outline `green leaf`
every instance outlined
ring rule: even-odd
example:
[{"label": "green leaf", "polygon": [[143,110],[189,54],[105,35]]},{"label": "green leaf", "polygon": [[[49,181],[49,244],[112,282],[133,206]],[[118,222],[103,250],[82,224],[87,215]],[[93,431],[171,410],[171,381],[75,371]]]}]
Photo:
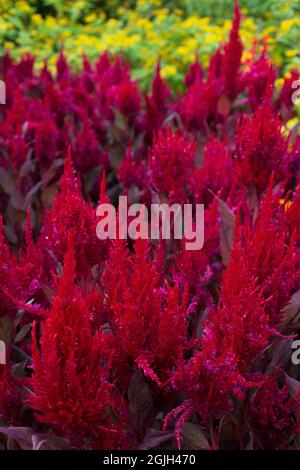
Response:
[{"label": "green leaf", "polygon": [[129,406],[132,414],[133,422],[135,428],[140,434],[143,430],[146,419],[150,416],[153,411],[153,399],[150,387],[147,383],[142,372],[138,369],[133,375],[130,382],[128,392]]},{"label": "green leaf", "polygon": [[192,423],[187,422],[184,426],[182,431],[183,445],[183,449],[190,450],[205,450],[209,449],[209,442],[204,434],[201,430],[200,426]]},{"label": "green leaf", "polygon": [[143,441],[138,448],[138,450],[145,450],[152,449],[169,440],[173,437],[173,433],[165,433],[161,431],[155,430],[157,429],[148,429]]}]

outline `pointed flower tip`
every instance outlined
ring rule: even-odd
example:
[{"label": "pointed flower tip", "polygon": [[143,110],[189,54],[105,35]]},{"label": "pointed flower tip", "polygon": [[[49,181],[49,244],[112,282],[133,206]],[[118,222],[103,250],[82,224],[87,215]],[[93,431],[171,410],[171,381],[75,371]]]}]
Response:
[{"label": "pointed flower tip", "polygon": [[101,178],[100,187],[100,193],[99,204],[111,203],[106,193],[106,174],[105,170],[103,170]]},{"label": "pointed flower tip", "polygon": [[71,149],[71,147],[69,144],[67,151],[67,153],[64,164],[64,172],[61,181],[60,187],[62,191],[63,192],[73,190],[78,190],[78,182],[75,173]]}]

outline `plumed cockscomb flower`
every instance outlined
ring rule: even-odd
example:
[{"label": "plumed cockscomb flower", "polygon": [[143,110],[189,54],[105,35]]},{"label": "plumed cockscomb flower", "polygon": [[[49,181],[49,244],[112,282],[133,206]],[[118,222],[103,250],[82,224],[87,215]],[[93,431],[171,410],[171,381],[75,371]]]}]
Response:
[{"label": "plumed cockscomb flower", "polygon": [[177,131],[173,132],[169,126],[165,131],[161,130],[154,139],[152,147],[150,151],[148,160],[150,175],[150,183],[158,192],[163,194],[168,197],[170,203],[176,202],[183,203],[186,198],[186,189],[189,182],[195,156],[196,144],[185,135]]},{"label": "plumed cockscomb flower", "polygon": [[112,243],[109,259],[107,260],[102,279],[105,297],[104,305],[106,305],[109,328],[112,334],[106,338],[111,347],[116,353],[113,359],[113,364],[118,372],[118,380],[127,383],[131,375],[132,369],[137,367],[143,370],[144,374],[160,385],[171,376],[172,369],[176,363],[183,355],[187,340],[187,319],[188,315],[187,300],[187,290],[181,295],[178,286],[162,288],[159,284],[160,277],[156,269],[156,265],[149,255],[149,246],[148,241],[139,239],[135,243],[133,256],[129,251],[123,240],[117,240]]},{"label": "plumed cockscomb flower", "polygon": [[285,449],[287,446],[287,440],[296,429],[295,419],[293,416],[293,402],[289,394],[287,385],[280,387],[277,383],[276,377],[272,376],[267,376],[264,380],[262,386],[258,389],[253,398],[250,405],[249,416],[250,425],[251,429],[259,443],[259,447],[266,449]]},{"label": "plumed cockscomb flower", "polygon": [[144,190],[148,183],[147,178],[147,168],[146,163],[139,154],[135,154],[130,145],[126,150],[125,154],[118,169],[118,177],[124,188],[128,189],[133,185],[137,186],[140,190]]},{"label": "plumed cockscomb flower", "polygon": [[246,221],[241,229],[241,244],[244,253],[240,255],[240,263],[246,266],[246,270],[248,270],[248,276],[245,272],[245,277],[255,276],[262,290],[262,294],[265,300],[265,310],[268,314],[270,325],[275,326],[279,323],[282,318],[282,310],[288,302],[295,289],[298,272],[295,248],[296,236],[295,228],[290,227],[290,231],[287,230],[287,221],[288,213],[279,203],[279,196],[277,191],[273,192],[274,180],[271,178],[265,197],[262,199],[258,215],[253,227]]},{"label": "plumed cockscomb flower", "polygon": [[236,135],[235,160],[236,173],[241,183],[248,188],[255,187],[259,193],[266,189],[270,176],[274,171],[275,182],[281,181],[284,176],[283,167],[284,161],[287,151],[287,142],[281,131],[281,122],[278,115],[273,110],[270,101],[266,100],[256,111],[253,116],[243,116],[239,123]]},{"label": "plumed cockscomb flower", "polygon": [[[0,218],[0,304],[0,317],[7,315],[13,316],[16,315],[18,308],[22,308],[28,302],[33,298],[40,288],[40,282],[38,278],[40,272],[36,269],[35,260],[25,256],[20,253],[19,259],[11,252],[4,236],[2,225],[2,218]],[[39,317],[40,315],[38,310],[31,308],[29,313],[31,313]]]},{"label": "plumed cockscomb flower", "polygon": [[162,79],[160,71],[160,64],[158,62],[155,75],[152,81],[151,88],[151,94],[149,95],[145,94],[146,108],[145,112],[144,125],[146,133],[146,142],[151,145],[153,134],[157,133],[162,125],[167,113],[169,105],[170,96],[171,92],[166,82]]},{"label": "plumed cockscomb flower", "polygon": [[233,178],[233,173],[231,155],[226,142],[218,140],[214,135],[206,144],[203,163],[201,168],[195,167],[192,174],[190,185],[190,191],[197,203],[207,204],[211,202],[214,194],[222,198],[226,198],[232,184]]},{"label": "plumed cockscomb flower", "polygon": [[236,241],[233,248],[230,262],[223,275],[220,298],[217,307],[210,313],[206,322],[203,334],[202,341],[206,348],[211,348],[212,344],[219,353],[228,349],[235,354],[240,370],[244,371],[248,369],[256,358],[258,354],[264,350],[273,332],[268,322],[268,316],[265,310],[262,290],[257,281],[255,272],[251,272],[247,266],[246,251],[240,242]]},{"label": "plumed cockscomb flower", "polygon": [[219,89],[221,84],[209,79],[205,83],[197,76],[188,88],[186,93],[179,104],[179,113],[185,128],[189,131],[199,131],[205,129],[207,131],[209,119],[213,119],[215,116],[217,108],[217,104],[220,93]]},{"label": "plumed cockscomb flower", "polygon": [[91,314],[87,300],[81,290],[75,285],[75,255],[73,245],[69,238],[69,246],[65,259],[63,276],[59,280],[58,289],[47,319],[41,327],[40,351],[37,342],[37,326],[34,327],[33,342],[33,373],[30,383],[32,391],[27,401],[36,412],[36,417],[38,421],[48,424],[55,432],[68,438],[72,445],[93,449],[120,448],[122,437],[122,430],[119,424],[113,424],[112,408],[116,405],[113,385],[108,382],[109,369],[106,362],[108,357],[103,348],[103,337],[101,329],[93,333],[90,322]]},{"label": "plumed cockscomb flower", "polygon": [[254,111],[262,104],[265,97],[272,94],[274,88],[274,84],[276,77],[276,72],[271,62],[268,58],[265,49],[260,56],[256,61],[249,64],[249,69],[243,74],[241,78],[242,86],[248,90],[248,100],[250,104],[253,111]]},{"label": "plumed cockscomb flower", "polygon": [[130,122],[134,122],[140,110],[141,105],[141,101],[136,82],[128,81],[123,80],[118,86],[111,88],[110,92],[114,97],[112,101],[112,105],[128,118]]},{"label": "plumed cockscomb flower", "polygon": [[220,263],[214,262],[220,257],[219,248],[220,243],[219,234],[219,213],[216,199],[209,208],[205,207],[204,217],[205,223],[205,230],[204,245],[201,250],[186,250],[186,240],[183,238],[179,252],[175,256],[172,274],[173,278],[183,287],[185,284],[189,284],[190,293],[203,309],[211,303],[211,293],[209,292],[208,285],[213,277],[215,281],[219,277],[217,273]]},{"label": "plumed cockscomb flower", "polygon": [[202,352],[196,353],[193,358],[189,360],[183,370],[179,369],[175,377],[176,386],[182,389],[189,397],[194,402],[195,408],[200,414],[204,421],[211,416],[216,416],[232,409],[233,405],[232,399],[235,397],[240,399],[244,397],[244,393],[247,388],[247,382],[238,371],[238,362],[236,357],[230,350],[217,354],[211,349],[206,349]]},{"label": "plumed cockscomb flower", "polygon": [[241,59],[243,50],[243,46],[239,35],[239,31],[241,18],[241,15],[237,1],[235,1],[234,14],[234,18],[230,34],[229,41],[225,44],[224,49],[224,55],[222,61],[222,71],[224,79],[224,92],[227,97],[232,101],[235,99],[241,90],[239,84],[239,72],[241,64]]},{"label": "plumed cockscomb flower", "polygon": [[44,269],[48,272],[56,268],[54,260],[62,264],[64,254],[66,250],[68,233],[73,235],[75,240],[75,246],[78,274],[86,276],[88,275],[92,267],[104,261],[105,243],[98,239],[96,235],[96,227],[97,223],[96,212],[91,204],[86,203],[83,198],[80,191],[80,183],[74,172],[70,149],[65,162],[65,169],[64,174],[60,183],[60,192],[56,194],[52,207],[46,215],[41,234],[38,241],[38,247],[43,257]]},{"label": "plumed cockscomb flower", "polygon": [[104,163],[103,160],[103,152],[100,151],[99,144],[96,134],[92,127],[91,123],[88,118],[88,116],[84,114],[82,117],[82,122],[80,128],[75,135],[73,150],[73,154],[74,162],[75,166],[81,170],[81,171],[86,172],[90,169],[99,166]]},{"label": "plumed cockscomb flower", "polygon": [[197,56],[196,54],[196,58],[194,62],[190,66],[187,73],[186,73],[184,81],[186,86],[188,87],[192,85],[196,80],[200,80],[201,81],[203,77],[203,71],[201,65],[199,62],[198,54]]},{"label": "plumed cockscomb flower", "polygon": [[57,150],[59,135],[59,133],[55,122],[51,121],[48,116],[40,122],[32,123],[29,130],[33,131],[34,139],[34,147],[35,157],[39,164],[40,165],[45,168],[48,168],[53,161],[57,158]]}]

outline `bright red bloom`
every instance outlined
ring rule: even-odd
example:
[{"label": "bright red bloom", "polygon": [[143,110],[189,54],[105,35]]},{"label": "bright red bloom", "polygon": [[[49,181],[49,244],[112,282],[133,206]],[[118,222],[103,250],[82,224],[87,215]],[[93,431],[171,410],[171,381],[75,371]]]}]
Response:
[{"label": "bright red bloom", "polygon": [[203,71],[197,55],[194,63],[191,64],[187,73],[186,74],[184,81],[186,86],[189,87],[197,80],[201,81],[203,77]]},{"label": "bright red bloom", "polygon": [[109,369],[105,367],[105,361],[107,357],[103,348],[103,335],[100,330],[93,334],[90,321],[92,314],[86,298],[82,292],[75,284],[75,269],[74,248],[71,244],[65,257],[64,274],[60,279],[57,293],[47,319],[41,329],[40,352],[37,343],[37,326],[34,330],[33,341],[33,365],[34,373],[31,379],[32,395],[27,399],[30,406],[37,412],[36,416],[37,420],[48,424],[58,433],[68,438],[73,445],[83,448],[107,449],[120,447],[122,439],[122,430],[120,426],[113,424],[112,408],[116,406],[113,385],[108,382]]},{"label": "bright red bloom", "polygon": [[249,64],[249,69],[242,75],[241,80],[242,84],[248,91],[249,97],[248,99],[250,103],[252,110],[255,111],[263,102],[264,98],[268,95],[272,94],[276,77],[276,73],[275,69],[273,65],[268,58],[265,49],[259,58],[254,62]]},{"label": "bright red bloom", "polygon": [[287,152],[287,142],[281,131],[281,122],[279,116],[273,111],[271,103],[266,100],[256,111],[253,117],[247,116],[243,116],[239,123],[235,140],[236,144],[235,152],[236,168],[236,174],[242,184],[249,188],[254,186],[259,193],[267,187],[270,176],[274,171],[275,181],[277,182],[282,180],[284,176],[283,168],[284,164],[284,159]]},{"label": "bright red bloom", "polygon": [[38,248],[43,258],[44,268],[47,272],[56,268],[55,262],[61,263],[67,246],[68,235],[74,236],[77,265],[78,274],[87,276],[94,265],[97,265],[104,261],[105,244],[96,237],[96,228],[97,222],[95,209],[83,200],[80,190],[80,183],[74,172],[70,151],[66,160],[64,174],[61,181],[60,186],[61,191],[56,195],[51,209],[46,215],[41,235],[38,241]]},{"label": "bright red bloom", "polygon": [[[36,269],[35,260],[27,258],[21,254],[18,261],[15,255],[10,252],[9,247],[4,236],[2,226],[2,217],[0,220],[0,300],[1,304],[0,311],[0,317],[7,315],[14,316],[17,312],[18,308],[20,308],[35,296],[40,287],[40,281],[38,278],[39,273]],[[33,309],[31,313],[35,313],[39,316],[37,311]]]},{"label": "bright red bloom", "polygon": [[196,202],[206,204],[210,203],[214,195],[218,195],[221,199],[226,199],[232,183],[233,177],[233,171],[230,151],[226,143],[217,139],[213,136],[212,139],[207,142],[204,154],[204,160],[201,168],[195,167],[193,170],[190,186],[191,193],[194,197]]},{"label": "bright red bloom", "polygon": [[267,376],[262,385],[255,394],[251,402],[249,417],[251,428],[259,442],[259,446],[264,449],[286,449],[288,439],[296,429],[295,417],[293,417],[293,401],[289,395],[288,386],[279,387],[275,377],[271,376]]},{"label": "bright red bloom", "polygon": [[167,285],[163,290],[159,285],[159,276],[155,264],[149,256],[149,246],[147,240],[136,240],[135,245],[135,251],[132,257],[123,241],[118,240],[112,244],[110,255],[102,278],[108,315],[108,320],[112,334],[108,339],[111,349],[117,351],[113,362],[118,371],[118,378],[127,382],[130,377],[130,369],[135,366],[143,370],[144,374],[159,384],[170,376],[172,368],[183,355],[187,339],[187,292],[185,292],[182,299],[177,284],[172,288]]},{"label": "bright red bloom", "polygon": [[241,59],[243,50],[243,46],[240,39],[239,32],[241,17],[241,15],[237,1],[235,1],[234,14],[234,18],[230,35],[228,43],[225,44],[224,49],[224,54],[222,62],[224,81],[224,92],[227,97],[232,101],[237,97],[241,90],[239,84],[239,72],[241,64]]},{"label": "bright red bloom", "polygon": [[160,63],[158,62],[155,75],[152,81],[151,88],[151,94],[149,95],[145,94],[146,104],[146,111],[144,121],[145,121],[144,125],[146,130],[146,142],[150,144],[152,141],[153,134],[155,134],[161,127],[166,116],[169,105],[170,96],[171,92],[166,82],[162,78],[160,72]]},{"label": "bright red bloom", "polygon": [[186,198],[186,190],[190,177],[195,156],[196,144],[186,136],[178,131],[173,132],[170,127],[164,131],[160,131],[154,139],[152,147],[149,153],[148,161],[150,173],[150,182],[154,189],[167,196],[170,202],[176,202],[183,203]]}]

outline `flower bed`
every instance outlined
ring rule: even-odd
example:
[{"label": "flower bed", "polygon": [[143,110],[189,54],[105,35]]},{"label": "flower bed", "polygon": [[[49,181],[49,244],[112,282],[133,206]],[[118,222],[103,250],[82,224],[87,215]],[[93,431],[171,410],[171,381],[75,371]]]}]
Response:
[{"label": "flower bed", "polygon": [[[76,67],[80,67],[82,53],[94,61],[103,52],[107,50],[112,54],[122,53],[131,63],[134,77],[141,79],[143,85],[149,85],[156,60],[161,57],[163,77],[168,78],[173,87],[180,87],[188,66],[194,59],[195,53],[199,53],[201,63],[207,67],[211,55],[217,48],[221,41],[225,41],[231,28],[232,0],[209,2],[196,1],[182,2],[168,2],[160,0],[139,0],[135,2],[56,1],[48,3],[4,0],[0,4],[3,11],[0,20],[0,35],[1,51],[9,50],[16,59],[25,53],[34,51],[37,67],[41,67],[47,58],[51,72],[55,70],[55,64],[60,51],[63,46],[71,64]],[[297,0],[289,1],[288,7],[284,0],[270,0],[263,2],[245,0],[241,2],[245,16],[241,29],[241,35],[245,44],[245,56],[255,41],[266,43],[276,66],[282,66],[283,73],[291,68],[300,66],[297,45],[300,41],[300,12]]]},{"label": "flower bed", "polygon": [[[300,199],[299,181],[300,153],[294,83],[300,78],[296,70],[278,83],[276,70],[258,44],[244,56],[239,31],[241,16],[237,5],[228,40],[211,56],[207,68],[198,59],[190,65],[179,94],[169,87],[158,64],[148,93],[132,78],[129,64],[104,52],[93,65],[85,58],[80,72],[72,70],[63,54],[58,57],[55,76],[46,66],[35,71],[32,56],[16,61],[6,54],[0,61],[0,74],[7,86],[7,104],[1,107],[0,201],[2,218],[0,241],[0,338],[6,349],[6,365],[0,365],[0,430],[2,447],[54,449],[68,448],[91,449],[295,449],[299,448],[299,367],[293,342],[299,333],[299,221]],[[188,251],[185,240],[99,240],[96,236],[96,205],[116,200],[120,194],[148,206],[154,201],[182,204],[187,202],[205,204],[205,242],[202,250]]]}]

